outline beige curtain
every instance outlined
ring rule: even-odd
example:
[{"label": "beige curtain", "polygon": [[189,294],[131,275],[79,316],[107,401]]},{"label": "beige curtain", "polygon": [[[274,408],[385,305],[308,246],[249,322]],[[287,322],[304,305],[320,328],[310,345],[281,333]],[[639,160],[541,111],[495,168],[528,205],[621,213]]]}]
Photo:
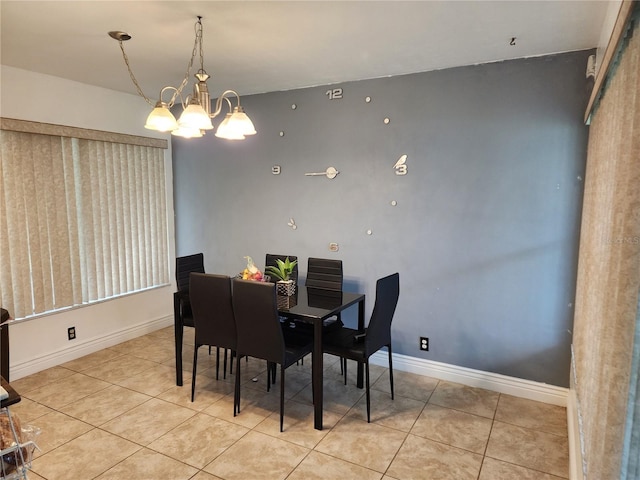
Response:
[{"label": "beige curtain", "polygon": [[3,307],[19,318],[103,299],[168,283],[168,251],[164,161],[162,148],[3,130],[0,134],[0,296]]},{"label": "beige curtain", "polygon": [[640,29],[636,28],[628,31],[624,46],[616,61],[591,120],[581,234],[575,319],[574,323],[575,385],[581,417],[587,479],[618,479],[620,475],[631,375],[639,375],[631,369],[640,284]]}]

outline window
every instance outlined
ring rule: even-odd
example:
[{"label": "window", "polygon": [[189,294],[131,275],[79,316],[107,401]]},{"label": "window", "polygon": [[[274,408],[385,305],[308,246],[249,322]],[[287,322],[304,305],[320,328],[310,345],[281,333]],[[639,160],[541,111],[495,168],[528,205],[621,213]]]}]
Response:
[{"label": "window", "polygon": [[3,306],[16,318],[24,318],[47,312],[110,298],[168,283],[168,244],[164,160],[164,150],[158,147],[98,139],[5,130],[7,119],[3,119],[0,142],[0,298]]}]

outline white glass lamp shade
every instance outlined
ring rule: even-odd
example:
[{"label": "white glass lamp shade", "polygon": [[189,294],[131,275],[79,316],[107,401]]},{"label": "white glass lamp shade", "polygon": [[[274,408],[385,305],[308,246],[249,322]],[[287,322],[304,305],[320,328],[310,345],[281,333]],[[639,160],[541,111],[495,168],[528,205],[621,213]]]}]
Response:
[{"label": "white glass lamp shade", "polygon": [[243,135],[253,135],[257,133],[253,124],[249,117],[246,114],[241,106],[234,107],[234,111],[229,121],[230,126],[229,128],[233,131]]},{"label": "white glass lamp shade", "polygon": [[185,127],[180,127],[179,127],[172,131],[172,135],[179,136],[185,138],[199,138],[203,136],[203,131],[199,129],[193,129]]},{"label": "white glass lamp shade", "polygon": [[178,123],[166,104],[162,102],[158,102],[147,118],[145,128],[162,132],[167,132],[178,128]]},{"label": "white glass lamp shade", "polygon": [[203,130],[209,130],[214,129],[210,118],[202,106],[196,103],[190,103],[184,110],[178,120],[178,125],[183,128]]},{"label": "white glass lamp shade", "polygon": [[233,131],[230,127],[230,120],[232,117],[232,113],[227,113],[224,120],[220,124],[215,134],[216,137],[231,140],[239,140],[246,139],[244,135],[236,131]]}]

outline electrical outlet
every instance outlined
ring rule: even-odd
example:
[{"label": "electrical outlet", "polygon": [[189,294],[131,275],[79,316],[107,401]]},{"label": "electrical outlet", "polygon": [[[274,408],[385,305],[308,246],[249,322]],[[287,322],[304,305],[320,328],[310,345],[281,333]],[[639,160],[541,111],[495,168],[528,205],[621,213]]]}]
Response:
[{"label": "electrical outlet", "polygon": [[420,350],[423,351],[429,351],[429,338],[427,337],[420,337]]},{"label": "electrical outlet", "polygon": [[75,327],[69,327],[68,330],[68,340],[72,340],[76,338],[76,334]]}]

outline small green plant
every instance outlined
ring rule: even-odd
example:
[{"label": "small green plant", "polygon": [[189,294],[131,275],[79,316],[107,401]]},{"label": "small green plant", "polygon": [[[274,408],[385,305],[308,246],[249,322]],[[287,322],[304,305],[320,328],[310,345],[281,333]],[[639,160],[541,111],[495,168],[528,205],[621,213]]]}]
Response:
[{"label": "small green plant", "polygon": [[287,256],[284,262],[280,259],[276,259],[276,266],[270,266],[266,267],[265,272],[274,277],[280,281],[289,281],[294,268],[297,264],[297,259],[291,262]]}]

